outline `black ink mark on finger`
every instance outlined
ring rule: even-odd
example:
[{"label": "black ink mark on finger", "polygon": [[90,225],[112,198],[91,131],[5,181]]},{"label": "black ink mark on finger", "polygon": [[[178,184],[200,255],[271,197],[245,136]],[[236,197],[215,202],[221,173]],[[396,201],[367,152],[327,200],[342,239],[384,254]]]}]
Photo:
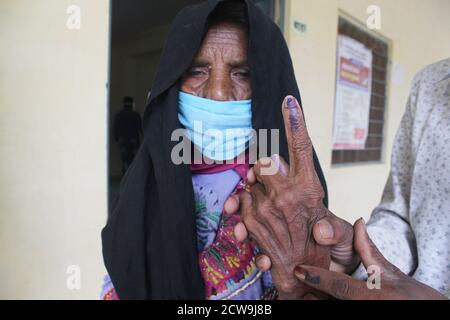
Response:
[{"label": "black ink mark on finger", "polygon": [[292,97],[288,97],[287,100],[287,108],[289,111],[289,121],[292,134],[293,133],[297,133],[300,127],[300,115],[296,100]]},{"label": "black ink mark on finger", "polygon": [[317,285],[320,284],[320,276],[312,276],[308,273],[310,272],[306,272],[305,277],[305,282],[307,282],[311,284]]}]

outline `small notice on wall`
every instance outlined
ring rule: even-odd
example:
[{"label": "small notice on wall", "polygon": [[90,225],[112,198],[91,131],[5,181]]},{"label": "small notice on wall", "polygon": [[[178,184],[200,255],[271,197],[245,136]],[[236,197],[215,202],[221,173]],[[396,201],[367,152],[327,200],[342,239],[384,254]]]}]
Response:
[{"label": "small notice on wall", "polygon": [[338,36],[336,94],[333,133],[333,150],[353,150],[364,149],[368,133],[372,78],[372,51],[363,44],[348,36],[340,35]]}]

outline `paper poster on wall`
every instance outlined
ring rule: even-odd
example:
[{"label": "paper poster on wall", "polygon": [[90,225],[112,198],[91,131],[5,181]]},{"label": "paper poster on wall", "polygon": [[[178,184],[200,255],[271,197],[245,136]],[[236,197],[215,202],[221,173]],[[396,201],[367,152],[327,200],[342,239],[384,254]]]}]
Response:
[{"label": "paper poster on wall", "polygon": [[363,44],[348,36],[340,35],[338,36],[336,94],[333,133],[333,150],[353,150],[364,149],[368,133],[372,78],[372,51]]}]

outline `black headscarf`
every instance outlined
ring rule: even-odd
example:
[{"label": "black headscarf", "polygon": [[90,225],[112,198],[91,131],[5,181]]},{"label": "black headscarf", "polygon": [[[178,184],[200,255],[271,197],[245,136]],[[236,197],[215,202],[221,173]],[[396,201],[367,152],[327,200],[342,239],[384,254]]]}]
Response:
[{"label": "black headscarf", "polygon": [[[203,283],[198,262],[194,196],[189,165],[175,165],[171,160],[171,149],[179,142],[170,140],[172,131],[181,127],[178,118],[178,93],[180,86],[180,78],[190,65],[200,47],[207,28],[208,17],[222,0],[210,0],[200,4],[184,8],[176,17],[171,26],[144,115],[144,141],[135,158],[122,180],[118,198],[102,234],[104,262],[120,299],[204,299]],[[278,26],[250,1],[246,1],[249,36],[248,57],[251,77],[252,97],[252,120],[254,129],[280,129],[280,154],[288,160],[288,152],[281,109],[281,104],[286,95],[294,95],[300,102],[300,96],[287,46]],[[314,152],[315,168],[326,193],[326,186],[320,165]]]}]

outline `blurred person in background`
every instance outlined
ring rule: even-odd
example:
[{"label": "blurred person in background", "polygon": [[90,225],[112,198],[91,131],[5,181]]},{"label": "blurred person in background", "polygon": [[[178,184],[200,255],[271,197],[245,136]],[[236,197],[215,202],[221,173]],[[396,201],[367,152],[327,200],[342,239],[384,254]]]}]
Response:
[{"label": "blurred person in background", "polygon": [[141,118],[139,114],[134,111],[134,101],[132,97],[127,96],[123,98],[123,109],[115,115],[113,129],[113,135],[115,140],[118,145],[122,162],[122,174],[124,174],[129,167],[134,158],[139,147],[142,135],[143,135]]}]

